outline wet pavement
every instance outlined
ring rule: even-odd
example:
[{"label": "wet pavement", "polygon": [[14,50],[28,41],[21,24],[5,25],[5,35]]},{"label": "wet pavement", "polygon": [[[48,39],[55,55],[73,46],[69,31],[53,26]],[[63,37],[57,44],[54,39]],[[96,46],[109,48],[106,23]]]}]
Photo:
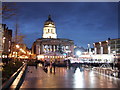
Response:
[{"label": "wet pavement", "polygon": [[38,66],[37,70],[36,67],[33,66],[29,66],[27,70],[27,71],[24,82],[23,83],[21,87],[22,88],[120,88],[120,79],[115,78],[106,76],[99,74],[94,71],[87,69],[83,70],[85,69],[78,68],[74,69],[76,68],[70,68],[70,69],[62,67],[56,67],[55,69],[55,73],[54,71],[51,73],[48,67],[48,71],[46,74],[40,66]]}]

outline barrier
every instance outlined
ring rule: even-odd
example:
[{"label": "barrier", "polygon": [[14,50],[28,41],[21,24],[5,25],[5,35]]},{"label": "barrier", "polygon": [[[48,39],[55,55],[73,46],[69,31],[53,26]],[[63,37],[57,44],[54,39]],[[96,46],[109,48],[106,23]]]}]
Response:
[{"label": "barrier", "polygon": [[9,81],[8,79],[5,83],[3,83],[1,88],[4,89],[9,88],[12,83],[15,79],[19,73],[23,66],[23,65],[10,77]]},{"label": "barrier", "polygon": [[110,76],[118,77],[118,74],[119,70],[114,70],[109,68],[105,68],[95,67],[92,69],[102,74],[104,74]]},{"label": "barrier", "polygon": [[13,82],[11,86],[10,87],[10,88],[19,89],[24,79],[25,74],[27,66],[27,64],[25,64],[19,74]]},{"label": "barrier", "polygon": [[23,74],[21,72],[26,65],[25,62],[15,73],[11,76],[9,80],[4,83],[3,84],[1,88],[2,90],[7,89],[9,89],[15,80],[16,80],[20,73]]}]

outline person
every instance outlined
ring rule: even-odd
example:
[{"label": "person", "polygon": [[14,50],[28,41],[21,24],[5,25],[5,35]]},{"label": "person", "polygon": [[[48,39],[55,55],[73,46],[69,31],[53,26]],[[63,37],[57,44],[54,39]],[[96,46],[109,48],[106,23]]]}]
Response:
[{"label": "person", "polygon": [[36,60],[35,62],[35,67],[37,70],[37,64],[38,64]]},{"label": "person", "polygon": [[48,71],[47,66],[46,68],[45,66],[44,70],[47,74]]},{"label": "person", "polygon": [[54,70],[54,74],[55,72],[55,60],[53,64]]},{"label": "person", "polygon": [[45,60],[43,69],[47,74],[48,69],[47,68],[47,61]]},{"label": "person", "polygon": [[50,73],[52,73],[52,60],[50,63]]},{"label": "person", "polygon": [[117,66],[118,70],[118,78],[120,78],[120,62],[118,62],[116,66]]},{"label": "person", "polygon": [[44,67],[48,66],[47,65],[46,59],[44,62]]},{"label": "person", "polygon": [[69,67],[69,63],[67,59],[67,67]]},{"label": "person", "polygon": [[35,65],[37,70],[37,63]]}]

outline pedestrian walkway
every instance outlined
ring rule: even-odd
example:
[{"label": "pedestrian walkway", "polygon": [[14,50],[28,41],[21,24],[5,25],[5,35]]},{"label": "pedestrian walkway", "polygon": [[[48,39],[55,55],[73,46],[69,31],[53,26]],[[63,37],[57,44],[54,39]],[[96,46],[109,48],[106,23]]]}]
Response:
[{"label": "pedestrian walkway", "polygon": [[75,69],[73,68],[69,69],[61,67],[56,67],[56,69],[55,73],[50,73],[48,69],[48,73],[45,73],[41,67],[39,65],[37,69],[35,68],[37,67],[31,66],[27,68],[29,69],[28,70],[27,73],[25,77],[25,79],[21,87],[22,88],[120,88],[120,80],[114,79],[115,78],[111,78],[98,74],[91,70],[87,70],[81,71],[79,68]]},{"label": "pedestrian walkway", "polygon": [[61,77],[64,75],[65,75],[66,68],[61,68],[63,69],[59,68],[56,67],[57,71],[56,69],[55,74],[53,70],[52,73],[50,73],[49,68],[48,66],[48,73],[45,73],[42,68],[42,67],[37,66],[39,67],[36,69],[36,67],[32,66],[28,66],[28,67],[25,79],[21,87],[19,88],[58,88],[63,87],[64,89],[64,83],[60,83],[63,82],[64,82],[64,78]]},{"label": "pedestrian walkway", "polygon": [[[39,67],[36,69],[36,67],[33,66],[28,66],[27,73],[26,73],[26,76],[25,79],[21,87],[21,88],[35,88],[38,87],[39,88],[38,86],[40,85],[37,86],[35,83],[38,83],[38,84],[41,83],[42,80],[44,79],[45,80],[46,78],[48,78],[48,75],[44,72],[41,67]],[[38,83],[38,82],[40,82]]]}]

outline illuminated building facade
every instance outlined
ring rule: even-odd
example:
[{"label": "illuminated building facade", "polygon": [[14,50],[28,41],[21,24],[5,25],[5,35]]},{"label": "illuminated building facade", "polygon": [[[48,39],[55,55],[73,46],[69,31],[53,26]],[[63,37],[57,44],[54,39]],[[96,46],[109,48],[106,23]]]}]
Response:
[{"label": "illuminated building facade", "polygon": [[48,20],[46,20],[43,28],[43,33],[42,38],[37,39],[33,44],[32,49],[32,53],[38,55],[47,53],[52,52],[57,52],[66,53],[67,56],[73,56],[74,52],[74,44],[73,40],[65,39],[61,38],[57,38],[56,29],[55,24],[51,18],[50,14],[48,17]]},{"label": "illuminated building facade", "polygon": [[92,56],[94,60],[103,61],[104,62],[108,62],[112,63],[116,61],[120,61],[120,38],[116,39],[111,39],[109,38],[108,40],[99,42],[93,43],[94,47],[94,54]]},{"label": "illuminated building facade", "polygon": [[1,59],[3,48],[3,31],[2,24],[0,24],[0,57]]},{"label": "illuminated building facade", "polygon": [[50,14],[48,17],[48,21],[47,19],[44,25],[43,32],[43,36],[41,37],[46,38],[57,38],[56,29],[55,24],[52,20]]},{"label": "illuminated building facade", "polygon": [[120,39],[119,38],[117,39],[109,39],[105,41],[98,42],[94,43],[94,48],[95,54],[111,54],[116,53],[117,54],[118,53],[119,55],[120,51]]},{"label": "illuminated building facade", "polygon": [[[11,47],[12,37],[12,30],[8,29],[7,25],[6,24],[2,24],[3,32],[3,39],[2,37],[3,41],[2,39],[3,46],[3,50],[2,55],[6,57],[8,57],[8,55],[9,55],[11,51]],[[4,57],[3,56],[3,58],[4,58]]]},{"label": "illuminated building facade", "polygon": [[86,60],[86,62],[95,63],[112,63],[119,62],[120,64],[120,38],[116,39],[111,39],[109,38],[108,40],[104,41],[97,42],[93,43],[94,49],[93,51],[89,50],[90,51],[85,53],[87,54],[84,54],[80,55],[80,58],[84,60]]}]

